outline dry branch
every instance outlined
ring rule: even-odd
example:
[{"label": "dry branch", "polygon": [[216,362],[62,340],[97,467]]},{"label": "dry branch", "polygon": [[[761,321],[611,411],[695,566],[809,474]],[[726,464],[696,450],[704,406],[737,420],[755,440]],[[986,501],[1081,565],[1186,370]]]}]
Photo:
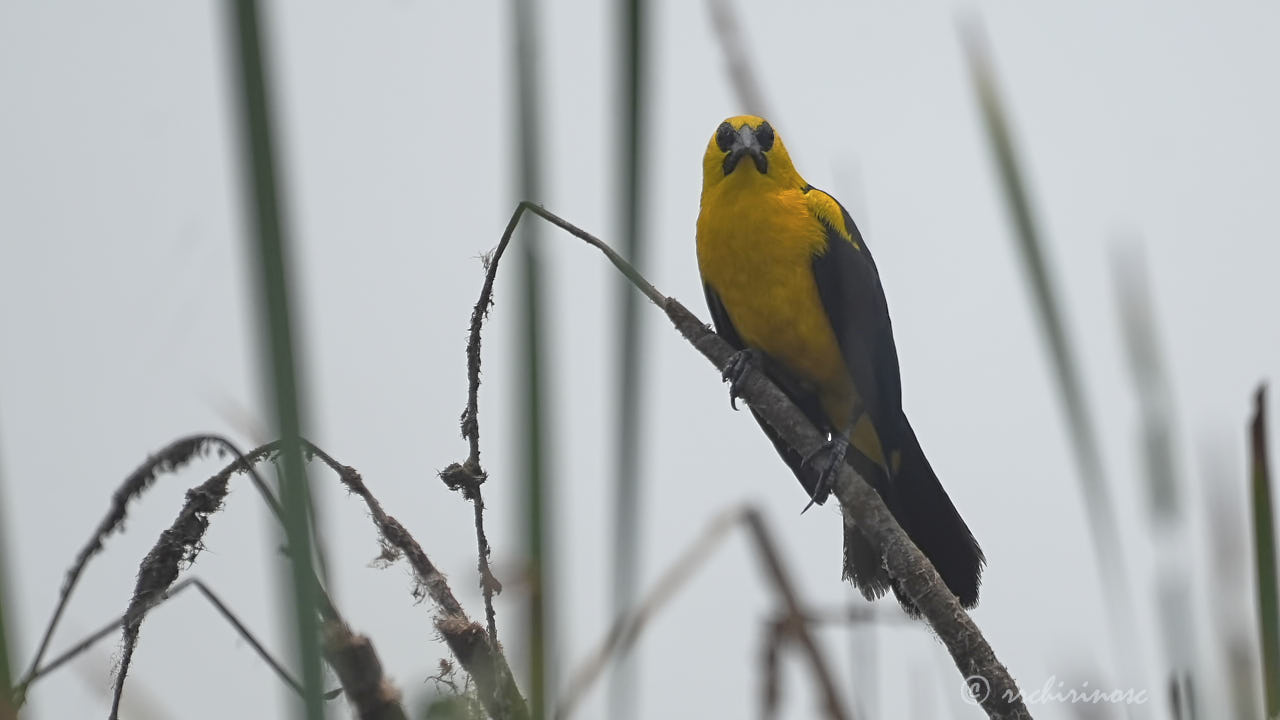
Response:
[{"label": "dry branch", "polygon": [[352,492],[364,500],[385,542],[405,556],[413,570],[420,586],[441,611],[434,624],[454,655],[475,681],[480,701],[491,716],[505,720],[528,720],[529,712],[500,647],[491,642],[485,628],[468,617],[445,580],[413,537],[394,517],[387,515],[355,469],[339,464],[313,447],[315,454],[338,472],[341,480]]},{"label": "dry branch", "polygon": [[[151,608],[155,606],[176,580],[183,567],[191,565],[203,547],[202,541],[209,524],[209,516],[220,510],[232,475],[241,472],[248,472],[266,497],[272,498],[269,504],[278,514],[280,508],[253,466],[257,460],[270,454],[270,450],[255,450],[252,459],[243,455],[229,442],[219,441],[236,456],[236,460],[198,486],[187,491],[185,503],[177,518],[162,534],[140,565],[134,591],[122,624],[123,645],[113,696],[110,719],[117,720],[124,686],[143,620]],[[198,438],[200,448],[209,442],[203,438]]]},{"label": "dry branch", "polygon": [[130,502],[143,494],[161,474],[172,473],[203,454],[212,444],[228,448],[232,447],[228,441],[215,436],[192,436],[175,441],[150,457],[123,481],[114,494],[107,513],[95,530],[91,538],[80,551],[67,573],[53,614],[44,632],[39,646],[23,679],[17,683],[16,689],[20,692],[30,681],[45,655],[68,603],[89,560],[101,550],[108,536],[122,527]]},{"label": "dry branch", "polygon": [[[268,665],[286,685],[301,693],[301,686],[266,649],[239,619],[206,584],[197,578],[188,578],[174,584],[163,596],[158,598],[147,608],[148,612],[177,597],[189,587],[196,587],[201,593]],[[67,662],[75,658],[106,637],[118,631],[131,618],[127,612],[85,637],[57,656],[36,668],[25,681],[24,690],[41,678],[55,671]]]},{"label": "dry branch", "polygon": [[[254,466],[277,453],[279,443],[269,443],[243,455],[232,442],[218,436],[200,435],[179,439],[151,457],[121,484],[107,513],[68,571],[58,602],[30,668],[14,689],[15,704],[20,707],[31,684],[120,627],[125,639],[113,700],[112,717],[117,715],[124,683],[142,622],[150,611],[189,585],[195,585],[286,683],[297,691],[299,686],[209,588],[195,578],[174,584],[181,569],[190,565],[203,547],[202,542],[211,515],[221,507],[232,475],[246,472],[277,519],[282,518],[280,505]],[[236,458],[202,485],[188,491],[184,508],[141,563],[135,590],[125,614],[102,630],[89,636],[49,663],[41,665],[59,621],[89,560],[101,550],[105,539],[123,523],[129,502],[142,494],[161,473],[172,472],[214,448]],[[406,717],[397,693],[381,676],[381,665],[368,639],[352,634],[313,574],[320,597],[319,612],[334,642],[325,649],[325,657],[343,682],[344,689],[361,719],[398,720]],[[321,452],[308,444],[314,455]],[[336,465],[326,454],[326,463]]]},{"label": "dry branch", "polygon": [[758,511],[751,509],[746,514],[744,519],[755,542],[759,556],[776,590],[782,598],[786,616],[787,634],[800,643],[810,661],[810,666],[822,694],[828,716],[835,720],[853,717],[845,709],[839,694],[836,690],[833,676],[804,620],[804,611],[794,584],[790,580],[772,539]]},{"label": "dry branch", "polygon": [[[70,599],[87,564],[101,550],[107,538],[122,527],[130,502],[138,498],[163,474],[175,472],[186,464],[216,448],[220,452],[229,452],[238,456],[237,464],[247,462],[230,441],[215,435],[197,435],[183,438],[173,442],[149,458],[123,481],[112,497],[111,503],[106,514],[67,572],[55,609],[45,629],[39,646],[27,671],[14,688],[15,705],[19,707],[24,703],[25,690],[35,678]],[[253,481],[269,504],[278,512],[278,506],[266,485],[255,475]]]},{"label": "dry branch", "polygon": [[[887,568],[948,649],[966,682],[987,689],[979,704],[993,720],[1020,720],[1031,717],[1013,680],[973,622],[930,563],[900,527],[877,492],[846,463],[834,481],[834,493],[840,501],[846,524],[855,525],[885,557]],[[665,312],[677,330],[721,371],[735,350],[675,299],[665,296],[604,242],[535,204],[527,201],[518,204],[490,261],[481,300],[473,314],[472,337],[467,349],[475,387],[479,370],[479,325],[490,306],[493,281],[502,255],[521,217],[527,210],[600,250],[644,295]],[[753,368],[745,375],[741,395],[801,456],[808,456],[821,447],[826,439],[763,373]],[[475,422],[474,393],[463,416],[464,434]],[[478,457],[478,439],[472,449]]]},{"label": "dry branch", "polygon": [[[491,548],[484,529],[484,511],[485,507],[480,487],[487,478],[487,473],[480,469],[477,449],[472,456],[463,464],[453,463],[440,473],[440,477],[451,490],[460,491],[466,499],[472,502],[477,541],[477,567],[485,610],[488,633],[491,644],[497,647],[498,641],[495,612],[493,602],[494,596],[502,591],[502,585],[492,572],[489,561]],[[476,438],[478,442],[478,429]]]},{"label": "dry branch", "polygon": [[777,623],[786,627],[791,636],[799,640],[812,669],[813,677],[823,697],[827,716],[834,720],[851,719],[837,690],[829,666],[809,631],[798,593],[781,563],[771,536],[758,512],[752,507],[736,507],[717,516],[667,571],[634,609],[616,619],[605,639],[573,676],[556,711],[556,720],[565,720],[574,712],[586,693],[602,673],[610,659],[623,653],[631,647],[647,623],[711,553],[734,527],[745,526],[763,562],[766,578],[782,600],[783,609]]},{"label": "dry branch", "polygon": [[399,691],[385,679],[380,661],[369,639],[365,636],[354,634],[347,625],[340,620],[334,619],[325,622],[323,629],[324,636],[323,655],[338,677],[349,700],[356,709],[359,720],[408,720],[401,702]]}]

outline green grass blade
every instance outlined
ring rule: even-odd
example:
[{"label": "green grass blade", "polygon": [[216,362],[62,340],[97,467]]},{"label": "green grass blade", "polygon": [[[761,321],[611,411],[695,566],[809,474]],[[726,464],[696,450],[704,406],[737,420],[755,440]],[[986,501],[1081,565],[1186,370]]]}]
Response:
[{"label": "green grass blade", "polygon": [[1255,397],[1255,411],[1251,426],[1251,473],[1254,547],[1257,564],[1257,582],[1260,638],[1259,645],[1262,650],[1262,676],[1264,691],[1266,718],[1280,717],[1280,604],[1278,600],[1274,517],[1266,445],[1266,385],[1258,388]]},{"label": "green grass blade", "polygon": [[[643,507],[640,489],[642,394],[641,389],[642,347],[640,341],[638,312],[640,296],[628,282],[621,278],[616,281],[619,294],[617,322],[619,366],[617,401],[614,524],[612,607],[613,617],[623,617],[634,604],[637,592],[640,558],[639,554]],[[643,175],[641,145],[642,113],[646,66],[645,49],[645,5],[643,0],[624,0],[621,8],[619,55],[621,97],[620,110],[625,152],[620,164],[619,205],[621,211],[622,255],[638,269],[643,270],[644,246],[642,231]],[[632,654],[628,651],[619,657],[610,679],[609,694],[609,717],[619,720],[630,720],[638,716],[638,699],[635,694],[637,668]]]},{"label": "green grass blade", "polygon": [[0,720],[9,720],[16,717],[12,694],[13,683],[12,668],[10,663],[9,640],[6,621],[7,604],[9,587],[7,569],[8,548],[6,532],[6,509],[4,499],[4,478],[0,474]]},{"label": "green grass blade", "polygon": [[[545,388],[543,372],[543,330],[545,318],[541,264],[540,230],[535,223],[520,226],[523,267],[520,294],[523,314],[518,354],[523,357],[523,375],[519,399],[525,473],[525,528],[529,566],[529,681],[528,694],[531,719],[543,720],[550,705],[549,689],[554,687],[550,630],[553,612],[550,601],[551,554],[548,547],[549,512],[544,450],[549,444],[542,400]],[[541,201],[541,141],[537,62],[538,57],[535,30],[538,14],[533,0],[513,0],[513,24],[515,32],[515,71],[517,95],[517,144],[519,171],[519,193],[522,200]]]},{"label": "green grass blade", "polygon": [[240,92],[244,166],[251,191],[250,204],[260,286],[258,311],[265,344],[263,355],[264,376],[272,392],[279,432],[283,473],[281,494],[290,562],[284,582],[292,596],[289,606],[295,623],[296,658],[303,683],[303,716],[311,720],[324,720],[318,624],[318,593],[314,578],[309,511],[311,506],[301,451],[299,397],[289,302],[287,247],[272,132],[270,98],[264,66],[264,44],[255,0],[236,0],[233,15],[233,43],[239,63]]},{"label": "green grass blade", "polygon": [[985,42],[975,26],[962,33],[972,80],[1006,203],[1013,223],[1019,256],[1028,280],[1036,313],[1052,364],[1058,392],[1066,418],[1087,510],[1096,561],[1107,607],[1113,647],[1121,672],[1132,682],[1143,676],[1139,666],[1137,627],[1128,589],[1129,583],[1115,510],[1077,364],[1067,332],[1039,226],[1036,222],[1004,109],[997,92]]},{"label": "green grass blade", "polygon": [[1158,335],[1147,267],[1137,245],[1113,256],[1113,275],[1117,294],[1122,328],[1138,404],[1147,487],[1146,499],[1155,558],[1156,588],[1155,606],[1163,652],[1161,672],[1169,676],[1170,697],[1174,698],[1177,720],[1194,720],[1199,716],[1196,705],[1197,626],[1186,558],[1191,552],[1189,527],[1176,451],[1173,394]]}]

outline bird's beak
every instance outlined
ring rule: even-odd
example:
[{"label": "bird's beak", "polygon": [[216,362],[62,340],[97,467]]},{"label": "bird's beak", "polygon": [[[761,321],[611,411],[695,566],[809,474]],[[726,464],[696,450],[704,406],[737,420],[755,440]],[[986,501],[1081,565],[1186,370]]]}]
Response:
[{"label": "bird's beak", "polygon": [[766,174],[768,166],[767,158],[756,137],[754,129],[747,125],[743,125],[737,132],[728,151],[723,164],[723,171],[725,176],[730,175],[736,168],[743,157],[747,155],[751,156],[756,168],[760,174]]}]

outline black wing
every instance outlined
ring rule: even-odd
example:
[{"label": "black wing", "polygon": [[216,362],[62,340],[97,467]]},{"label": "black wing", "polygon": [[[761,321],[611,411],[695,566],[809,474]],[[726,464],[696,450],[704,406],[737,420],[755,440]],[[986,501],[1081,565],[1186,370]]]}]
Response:
[{"label": "black wing", "polygon": [[826,229],[828,241],[826,252],[813,258],[813,271],[820,298],[838,342],[846,367],[879,436],[886,461],[905,443],[905,422],[902,410],[900,369],[885,297],[874,260],[849,213],[831,195],[810,187],[811,202],[831,203],[837,208],[844,227],[837,227],[833,220],[816,214]]}]

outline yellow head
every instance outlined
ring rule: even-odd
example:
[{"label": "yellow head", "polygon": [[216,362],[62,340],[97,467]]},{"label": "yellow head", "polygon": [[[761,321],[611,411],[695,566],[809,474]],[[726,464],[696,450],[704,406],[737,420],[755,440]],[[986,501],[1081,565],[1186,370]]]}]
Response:
[{"label": "yellow head", "polygon": [[769,123],[760,117],[743,115],[729,118],[721,123],[708,145],[704,159],[703,193],[724,182],[727,187],[755,187],[802,188],[806,184],[796,171],[781,139]]}]

